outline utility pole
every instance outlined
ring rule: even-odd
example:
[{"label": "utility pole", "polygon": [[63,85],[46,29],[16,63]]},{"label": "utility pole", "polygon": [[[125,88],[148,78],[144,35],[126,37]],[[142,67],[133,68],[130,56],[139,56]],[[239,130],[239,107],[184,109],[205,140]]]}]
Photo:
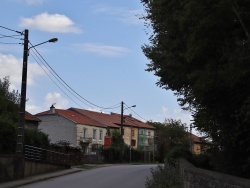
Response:
[{"label": "utility pole", "polygon": [[190,125],[190,151],[193,155],[193,151],[192,138],[192,122]]},{"label": "utility pole", "polygon": [[27,75],[28,57],[28,45],[29,41],[28,37],[29,31],[26,29],[24,32],[24,39],[23,58],[23,63],[22,76],[21,91],[21,95],[19,111],[19,120],[17,133],[17,137],[16,154],[19,161],[16,167],[17,168],[16,170],[18,178],[22,178],[24,175],[24,136],[25,116],[26,96],[27,79]]},{"label": "utility pole", "polygon": [[124,142],[123,137],[124,133],[123,128],[123,120],[124,122],[123,113],[124,109],[123,105],[124,107],[124,103],[122,100],[121,105],[121,124],[120,139],[120,162],[123,163],[123,150]]}]

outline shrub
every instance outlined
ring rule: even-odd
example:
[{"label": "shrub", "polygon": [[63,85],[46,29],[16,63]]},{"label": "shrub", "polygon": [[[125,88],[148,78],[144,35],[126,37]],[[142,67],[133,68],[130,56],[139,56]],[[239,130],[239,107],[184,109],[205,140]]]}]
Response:
[{"label": "shrub", "polygon": [[180,173],[179,167],[179,163],[176,161],[174,160],[170,163],[166,161],[165,161],[164,165],[158,165],[156,169],[151,169],[152,176],[152,180],[147,177],[146,183],[145,184],[146,188],[181,188],[182,186],[182,179]]}]

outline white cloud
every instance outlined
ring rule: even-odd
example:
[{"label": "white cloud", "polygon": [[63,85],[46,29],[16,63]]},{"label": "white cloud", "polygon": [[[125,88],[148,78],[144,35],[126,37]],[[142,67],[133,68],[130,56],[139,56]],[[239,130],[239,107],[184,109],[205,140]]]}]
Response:
[{"label": "white cloud", "polygon": [[44,110],[39,106],[37,106],[33,104],[31,105],[27,104],[26,107],[26,111],[27,111],[32,114],[36,114]]},{"label": "white cloud", "polygon": [[65,109],[68,108],[68,104],[69,104],[68,100],[62,97],[60,93],[56,92],[52,93],[48,93],[45,98],[45,102],[47,107],[49,106],[49,108],[52,104],[56,104],[54,106],[57,108],[61,109]]},{"label": "white cloud", "polygon": [[71,19],[64,15],[56,14],[49,14],[45,12],[45,13],[40,14],[35,16],[31,18],[21,18],[21,21],[19,25],[24,28],[30,28],[37,29],[43,31],[55,33],[79,33],[82,31],[77,27],[76,27],[74,22]]},{"label": "white cloud", "polygon": [[120,56],[126,54],[128,51],[128,49],[123,47],[115,46],[105,45],[98,43],[86,43],[82,44],[75,44],[74,47],[78,48],[76,49],[82,51],[89,52],[102,56],[112,56],[112,57],[116,56]]},{"label": "white cloud", "polygon": [[122,21],[124,23],[136,25],[139,24],[143,24],[143,20],[139,19],[143,14],[143,9],[137,9],[129,10],[122,8],[116,7],[100,6],[93,10],[97,13],[103,13],[111,15],[115,15],[115,18],[118,20]]},{"label": "white cloud", "polygon": [[[0,78],[2,78],[6,76],[10,76],[11,89],[16,89],[20,87],[22,74],[22,59],[16,57],[10,54],[6,55],[4,54],[0,54],[0,65],[1,69],[0,74]],[[36,84],[35,81],[36,78],[44,75],[45,74],[41,68],[38,64],[32,63],[29,62],[28,67],[27,80],[27,84],[30,85],[34,85]]]},{"label": "white cloud", "polygon": [[192,117],[190,113],[181,109],[182,108],[176,108],[170,111],[168,108],[169,107],[163,106],[160,113],[155,116],[155,118],[150,118],[154,121],[164,122],[165,119],[169,119],[169,118],[177,120],[181,120],[182,123],[186,123],[188,125],[191,123]]},{"label": "white cloud", "polygon": [[193,119],[190,113],[181,109],[174,109],[174,113],[173,114],[174,118],[172,119],[180,119],[182,122],[187,124],[188,125],[190,124],[192,119]]}]

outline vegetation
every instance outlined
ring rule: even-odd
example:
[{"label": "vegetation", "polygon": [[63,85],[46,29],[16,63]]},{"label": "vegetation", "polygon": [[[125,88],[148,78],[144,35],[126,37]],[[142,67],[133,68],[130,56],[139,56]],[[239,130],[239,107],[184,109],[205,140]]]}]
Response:
[{"label": "vegetation", "polygon": [[183,0],[179,1],[171,0],[141,0],[145,8],[146,12],[144,19],[146,23],[152,32],[149,38],[150,44],[145,44],[142,48],[145,55],[150,61],[148,65],[147,71],[151,71],[160,78],[156,85],[165,89],[174,91],[178,99],[179,103],[183,108],[191,112],[194,118],[194,126],[213,140],[213,146],[210,151],[210,155],[215,169],[224,172],[250,178],[250,141],[249,137],[250,133],[250,91],[248,88],[250,84],[250,41],[249,37],[250,27],[250,1],[244,0],[219,0],[215,1],[209,0]]},{"label": "vegetation", "polygon": [[156,160],[157,160],[161,163],[163,163],[166,158],[174,158],[179,157],[183,154],[184,155],[188,155],[189,145],[189,138],[185,128],[186,125],[181,122],[180,120],[166,119],[164,123],[154,122],[147,122],[152,126],[156,127],[155,134],[157,142],[157,151]]},{"label": "vegetation", "polygon": [[145,184],[146,188],[181,188],[182,186],[182,180],[179,168],[179,164],[175,161],[170,162],[172,163],[166,162],[165,161],[164,165],[158,165],[156,169],[151,169],[152,176],[153,177],[149,179],[148,176]]},{"label": "vegetation", "polygon": [[29,129],[25,129],[25,134],[24,141],[25,145],[29,145],[41,148],[48,149],[50,148],[50,141],[47,134],[44,133],[40,131],[36,130]]},{"label": "vegetation", "polygon": [[[17,129],[19,109],[19,102],[20,96],[18,92],[14,90],[10,92],[10,84],[9,77],[5,77],[2,79],[0,79],[0,134],[0,153],[4,154],[8,154],[16,152],[15,151],[17,135]],[[49,147],[50,142],[47,135],[44,133],[39,131],[26,129],[25,132],[25,141],[24,139],[25,144],[34,146],[38,147],[47,148]]]}]

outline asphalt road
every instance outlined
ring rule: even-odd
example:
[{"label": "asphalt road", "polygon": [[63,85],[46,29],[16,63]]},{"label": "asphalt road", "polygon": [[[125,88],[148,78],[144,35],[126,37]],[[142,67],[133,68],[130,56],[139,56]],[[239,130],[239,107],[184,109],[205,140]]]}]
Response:
[{"label": "asphalt road", "polygon": [[150,169],[155,167],[158,165],[122,165],[120,166],[111,166],[99,168],[83,171],[76,173],[63,176],[56,178],[43,181],[23,186],[23,188],[145,188],[146,177],[151,177],[151,173]]}]

